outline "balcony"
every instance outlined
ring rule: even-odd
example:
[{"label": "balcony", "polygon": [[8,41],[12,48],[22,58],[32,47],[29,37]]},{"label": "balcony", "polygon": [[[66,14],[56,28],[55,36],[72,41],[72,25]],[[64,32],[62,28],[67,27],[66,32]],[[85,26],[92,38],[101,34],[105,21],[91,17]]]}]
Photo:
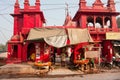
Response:
[{"label": "balcony", "polygon": [[88,29],[91,35],[92,34],[105,34],[107,32],[119,32],[120,30],[120,29],[116,29],[118,30],[116,31],[111,28],[97,28],[91,27],[93,28],[89,27]]}]

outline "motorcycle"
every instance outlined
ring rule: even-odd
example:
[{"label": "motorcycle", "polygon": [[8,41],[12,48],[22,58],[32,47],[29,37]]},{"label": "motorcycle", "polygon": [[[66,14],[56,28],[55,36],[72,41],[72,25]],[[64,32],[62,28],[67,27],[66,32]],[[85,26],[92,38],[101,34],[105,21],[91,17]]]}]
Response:
[{"label": "motorcycle", "polygon": [[120,58],[117,58],[113,57],[113,65],[119,67],[120,69]]},{"label": "motorcycle", "polygon": [[109,62],[109,60],[108,62],[106,58],[102,58],[100,63],[100,67],[103,68],[112,69],[113,65],[113,61]]}]

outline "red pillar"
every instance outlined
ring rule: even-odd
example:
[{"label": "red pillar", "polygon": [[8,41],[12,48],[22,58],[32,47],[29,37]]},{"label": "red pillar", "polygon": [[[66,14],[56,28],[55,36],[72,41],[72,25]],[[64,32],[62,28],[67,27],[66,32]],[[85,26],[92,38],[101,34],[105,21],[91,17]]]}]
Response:
[{"label": "red pillar", "polygon": [[18,32],[18,17],[16,17],[18,16],[14,17],[14,33],[12,34],[16,35]]},{"label": "red pillar", "polygon": [[24,43],[22,49],[22,61],[26,62],[27,60],[27,44]]},{"label": "red pillar", "polygon": [[36,18],[35,21],[35,27],[42,27],[42,23],[43,23],[41,19],[40,14],[36,14],[35,17]]},{"label": "red pillar", "polygon": [[97,28],[95,27],[96,21],[96,16],[94,16],[94,28]]},{"label": "red pillar", "polygon": [[7,59],[10,59],[11,55],[11,44],[8,43],[8,48]]},{"label": "red pillar", "polygon": [[112,61],[113,53],[113,46],[111,42],[112,41],[107,40],[109,41],[104,41],[103,44],[103,50],[102,54],[103,52],[103,57],[105,57],[109,63],[110,62]]},{"label": "red pillar", "polygon": [[27,33],[29,29],[29,18],[28,14],[24,14],[23,23],[23,27],[22,31],[23,33]]},{"label": "red pillar", "polygon": [[81,23],[80,23],[82,28],[86,28],[87,22],[86,23],[87,19],[86,21],[86,17],[87,16],[83,15],[81,17]]},{"label": "red pillar", "polygon": [[117,31],[118,28],[117,27],[116,16],[112,16],[111,22],[112,26],[111,24],[113,30],[116,31]]},{"label": "red pillar", "polygon": [[105,24],[104,16],[102,16],[102,28],[104,28]]},{"label": "red pillar", "polygon": [[22,44],[18,44],[18,60],[20,60],[21,62],[22,56]]}]

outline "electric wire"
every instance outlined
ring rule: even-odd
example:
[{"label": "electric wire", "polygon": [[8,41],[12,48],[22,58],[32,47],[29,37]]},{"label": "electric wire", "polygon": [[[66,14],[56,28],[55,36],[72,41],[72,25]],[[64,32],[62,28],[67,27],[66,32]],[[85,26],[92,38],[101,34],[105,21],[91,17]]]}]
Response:
[{"label": "electric wire", "polygon": [[[41,9],[45,11],[52,10],[56,10],[65,9],[65,7],[57,7],[59,8],[55,8],[43,9]],[[79,6],[72,6],[68,8],[74,8]]]},{"label": "electric wire", "polygon": [[[61,4],[55,3],[57,4],[53,3],[55,4],[42,4],[40,5],[42,6],[46,5],[44,6],[48,5],[52,6],[56,5],[54,6],[62,5],[66,5],[63,3],[59,3]],[[5,4],[3,3],[4,4],[0,3],[0,5],[7,5],[14,6],[14,4],[10,4],[10,3]],[[77,5],[79,4],[73,3],[69,3],[69,5]],[[116,1],[114,2],[115,4],[120,3],[120,1]],[[23,1],[21,0],[18,2],[21,3]],[[87,4],[92,4],[89,2],[87,2]],[[103,4],[108,4],[105,2],[103,2]],[[19,4],[22,6],[23,6],[23,4]]]},{"label": "electric wire", "polygon": [[[41,6],[45,6],[43,5],[47,6],[46,5],[54,6],[65,5],[67,5],[62,3],[60,4],[41,4]],[[2,10],[6,10],[6,9],[11,7],[9,6],[14,6],[14,4],[4,4],[2,5],[7,5],[8,6],[2,9],[0,9],[2,12]],[[61,6],[60,8],[56,8],[46,9],[42,9],[46,11],[47,10],[53,10],[58,9],[56,10],[61,9],[62,9]],[[78,4],[74,4],[70,3],[69,5],[77,5],[78,7]],[[115,4],[116,4],[120,3],[120,1],[116,1]],[[106,4],[108,3],[104,3],[102,4]],[[21,0],[21,1],[22,1],[23,0]],[[0,4],[1,5],[3,4]]]},{"label": "electric wire", "polygon": [[[4,11],[4,10],[8,9],[14,6],[14,4],[6,3],[5,5],[4,3],[2,4],[1,2],[0,5],[3,5],[7,7],[4,7],[4,8],[0,9],[1,11]],[[14,23],[4,16],[4,15],[10,15],[10,13],[0,13],[0,16],[2,16],[6,21],[9,22],[10,24],[13,24]],[[65,7],[58,7],[58,8],[48,8],[48,9],[46,8],[46,9],[41,9],[45,11],[50,11],[50,10],[60,10],[60,9],[65,9]],[[61,4],[41,4],[41,6],[60,6],[61,5],[61,6],[64,6],[65,4],[63,4],[61,3]],[[71,4],[71,3],[69,5],[76,5],[76,6],[71,6],[67,8],[75,8],[78,7],[78,4]],[[4,39],[7,39],[7,37],[5,35],[2,31],[0,31],[1,34],[1,33]],[[3,29],[3,30],[5,30],[9,32],[10,31],[11,32],[11,30],[8,30],[8,29],[1,27],[2,29],[1,30]],[[116,1],[115,4],[119,4],[120,3],[120,1]],[[103,4],[107,4],[107,3],[103,3]],[[22,2],[22,0],[19,1]],[[20,5],[20,6],[23,6],[23,5]],[[6,5],[7,5],[7,6]]]}]

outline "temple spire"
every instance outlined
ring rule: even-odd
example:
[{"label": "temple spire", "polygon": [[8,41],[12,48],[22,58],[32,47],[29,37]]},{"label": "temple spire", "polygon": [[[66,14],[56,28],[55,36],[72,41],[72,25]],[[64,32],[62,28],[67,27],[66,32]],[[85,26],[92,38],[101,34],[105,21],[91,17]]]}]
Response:
[{"label": "temple spire", "polygon": [[19,4],[19,2],[20,1],[16,0],[16,4]]},{"label": "temple spire", "polygon": [[96,8],[103,8],[103,4],[104,5],[101,1],[102,0],[95,0],[94,4],[93,2],[93,7]]},{"label": "temple spire", "polygon": [[66,7],[65,12],[66,16],[63,26],[73,26],[71,27],[75,26],[75,22],[72,21],[72,17],[69,15],[68,4],[66,2]]},{"label": "temple spire", "polygon": [[110,11],[115,11],[115,5],[114,0],[108,0],[107,6]]},{"label": "temple spire", "polygon": [[68,4],[66,2],[66,7],[65,12],[66,16],[69,15]]},{"label": "temple spire", "polygon": [[40,10],[40,0],[36,0],[36,3],[35,4],[37,9]]},{"label": "temple spire", "polygon": [[26,3],[29,3],[29,0],[25,0]]},{"label": "temple spire", "polygon": [[80,10],[81,9],[86,8],[86,0],[80,0],[79,5]]},{"label": "temple spire", "polygon": [[36,2],[40,3],[40,0],[36,0]]},{"label": "temple spire", "polygon": [[19,2],[20,1],[16,0],[15,5],[17,7],[19,7]]},{"label": "temple spire", "polygon": [[29,0],[25,0],[24,3],[24,8],[27,9],[29,8]]},{"label": "temple spire", "polygon": [[20,1],[16,0],[14,7],[14,13],[18,13],[19,11],[20,6],[19,8],[19,2]]}]

